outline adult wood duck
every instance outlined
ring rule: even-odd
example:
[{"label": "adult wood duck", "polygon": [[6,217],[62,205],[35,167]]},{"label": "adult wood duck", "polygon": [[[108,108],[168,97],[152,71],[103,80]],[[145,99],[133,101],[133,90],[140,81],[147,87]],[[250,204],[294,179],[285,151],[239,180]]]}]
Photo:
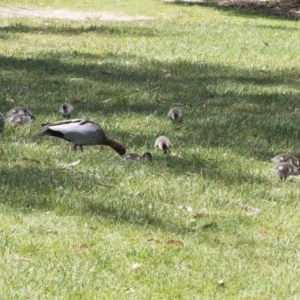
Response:
[{"label": "adult wood duck", "polygon": [[82,151],[84,145],[103,145],[108,146],[112,148],[120,155],[126,154],[126,150],[124,146],[118,142],[110,139],[107,137],[100,125],[88,120],[80,119],[73,119],[71,120],[65,120],[47,124],[43,124],[43,129],[40,135],[47,135],[56,137],[64,139],[70,142],[74,143],[74,151],[79,146]]}]

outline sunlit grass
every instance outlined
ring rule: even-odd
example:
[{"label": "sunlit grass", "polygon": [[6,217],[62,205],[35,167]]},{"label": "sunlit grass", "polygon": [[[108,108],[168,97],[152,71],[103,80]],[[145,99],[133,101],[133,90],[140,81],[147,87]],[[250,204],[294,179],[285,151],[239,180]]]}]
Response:
[{"label": "sunlit grass", "polygon": [[[4,113],[14,105],[26,105],[36,116],[36,121],[22,127],[7,126],[1,136],[0,203],[1,224],[0,265],[3,274],[0,280],[0,299],[265,299],[274,297],[280,299],[297,297],[299,286],[297,275],[298,254],[299,178],[295,177],[283,182],[272,172],[270,158],[281,151],[297,152],[299,145],[299,23],[219,9],[212,6],[192,6],[165,4],[159,1],[83,1],[79,3],[49,1],[37,3],[22,1],[24,6],[101,10],[132,15],[148,15],[154,19],[127,22],[95,20],[76,21],[36,18],[0,18],[0,110]],[[122,161],[112,149],[102,146],[86,147],[83,152],[74,152],[66,141],[37,136],[43,123],[59,120],[58,107],[65,100],[75,105],[74,118],[86,118],[100,123],[108,136],[124,144],[129,152],[142,153],[151,150],[154,162],[141,164]],[[172,140],[172,155],[165,155],[154,148],[155,137],[165,134]],[[165,116],[171,106],[180,106],[184,113],[183,122],[175,125]],[[5,5],[19,6],[21,2],[13,1]]]}]

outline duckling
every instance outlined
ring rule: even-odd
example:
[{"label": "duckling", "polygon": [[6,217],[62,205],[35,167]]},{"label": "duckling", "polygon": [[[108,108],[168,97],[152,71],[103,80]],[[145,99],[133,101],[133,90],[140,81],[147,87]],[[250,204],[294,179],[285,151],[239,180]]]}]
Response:
[{"label": "duckling", "polygon": [[142,156],[142,160],[145,161],[152,161],[152,154],[149,152],[145,152]]},{"label": "duckling", "polygon": [[4,118],[2,113],[0,113],[0,131],[1,133],[4,129],[4,127],[5,123]]},{"label": "duckling", "polygon": [[154,147],[164,151],[165,154],[167,154],[169,149],[170,149],[171,145],[170,139],[165,136],[159,136],[156,140],[154,146]]},{"label": "duckling", "polygon": [[21,114],[26,115],[31,118],[29,119],[35,120],[35,118],[31,111],[28,109],[24,107],[18,106],[19,107],[15,107],[9,110],[6,115],[8,118],[12,117],[14,115]]},{"label": "duckling", "polygon": [[29,114],[25,113],[23,113],[19,112],[19,113],[11,115],[8,119],[8,122],[12,125],[22,125],[31,122],[32,118]]},{"label": "duckling", "polygon": [[152,154],[150,152],[146,152],[141,156],[139,155],[134,153],[130,153],[122,155],[121,158],[122,160],[133,161],[152,161]]},{"label": "duckling", "polygon": [[298,167],[300,166],[300,163],[298,158],[291,154],[287,153],[283,153],[278,155],[277,155],[270,160],[274,162],[275,163],[288,162]]},{"label": "duckling", "polygon": [[300,169],[296,166],[288,162],[281,162],[279,163],[272,169],[280,176],[281,180],[286,180],[288,176],[297,175],[299,175]]},{"label": "duckling", "polygon": [[179,108],[175,107],[173,108],[171,108],[168,112],[167,116],[172,120],[175,122],[177,122],[181,121],[182,116],[182,112]]},{"label": "duckling", "polygon": [[74,108],[70,103],[62,103],[59,108],[59,113],[60,113],[64,116],[62,117],[68,118],[70,117],[72,112],[73,112]]}]

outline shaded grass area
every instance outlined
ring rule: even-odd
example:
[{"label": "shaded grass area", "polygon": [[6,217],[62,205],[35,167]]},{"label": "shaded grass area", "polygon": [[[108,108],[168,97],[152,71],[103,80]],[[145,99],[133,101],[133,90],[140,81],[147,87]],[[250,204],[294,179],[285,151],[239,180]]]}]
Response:
[{"label": "shaded grass area", "polygon": [[196,5],[213,7],[234,16],[243,16],[251,18],[257,16],[266,16],[269,18],[294,19],[299,20],[299,12],[300,8],[299,1],[295,0],[263,1],[235,0],[207,1],[202,1],[176,0],[174,1],[167,1],[165,2],[174,5]]},{"label": "shaded grass area", "polygon": [[[0,282],[2,295],[6,298],[31,297],[66,299],[166,299],[193,299],[199,297],[219,299],[244,298],[293,297],[297,292],[297,223],[299,212],[299,178],[293,177],[282,183],[271,171],[270,157],[282,151],[296,151],[298,147],[299,65],[296,51],[299,42],[298,23],[259,18],[254,20],[228,16],[211,8],[179,9],[175,6],[169,18],[152,21],[122,23],[90,21],[86,23],[36,20],[4,20],[0,30],[2,41],[0,59],[0,108],[3,113],[13,106],[21,104],[29,107],[36,116],[36,121],[23,127],[6,126],[1,138],[0,194],[3,238],[0,243],[0,249],[3,254],[0,264],[6,271]],[[142,164],[124,162],[108,147],[86,147],[83,152],[73,153],[68,142],[39,136],[40,124],[61,119],[56,110],[62,101],[71,101],[75,107],[74,117],[88,118],[101,124],[108,136],[124,143],[129,152],[142,153],[149,150],[153,153],[153,162]],[[172,142],[172,155],[167,156],[154,149],[154,139],[161,134],[169,136]],[[173,124],[166,117],[168,109],[174,105],[182,107],[185,116],[181,124]],[[217,285],[220,279],[225,279],[225,286]],[[79,160],[76,166],[67,166]]]},{"label": "shaded grass area", "polygon": [[[272,90],[281,85],[287,90],[296,90],[298,83],[298,71],[282,70],[275,72],[241,69],[203,63],[191,63],[184,61],[166,64],[156,61],[140,61],[142,68],[116,65],[111,61],[120,60],[119,56],[107,55],[104,62],[100,65],[92,63],[82,64],[64,62],[63,59],[19,59],[12,57],[0,57],[0,62],[5,75],[1,79],[4,88],[1,94],[4,105],[3,109],[8,110],[12,104],[5,102],[7,95],[15,95],[16,100],[21,98],[24,105],[29,101],[37,115],[52,115],[55,109],[53,104],[67,95],[67,99],[75,103],[79,112],[87,117],[98,111],[103,116],[108,117],[112,115],[117,118],[123,115],[153,116],[164,115],[168,106],[180,104],[186,112],[185,122],[178,132],[181,142],[189,147],[199,144],[211,147],[225,146],[243,155],[251,155],[259,159],[265,159],[271,155],[264,146],[283,145],[288,148],[299,138],[298,103],[299,97],[297,92],[278,92]],[[153,140],[153,132],[148,134],[142,129],[135,140],[136,143]],[[93,57],[81,53],[70,55],[77,59],[87,61]],[[124,140],[130,140],[131,133],[121,129]],[[173,74],[171,78],[166,78],[163,69]],[[84,91],[90,88],[96,92],[92,96]],[[117,86],[118,92],[112,91],[109,85]],[[136,61],[137,57],[126,57],[130,60]],[[189,88],[188,95],[185,88],[186,82]],[[246,146],[241,149],[240,142]],[[127,90],[123,94],[122,89]],[[173,129],[169,126],[168,131]]]}]

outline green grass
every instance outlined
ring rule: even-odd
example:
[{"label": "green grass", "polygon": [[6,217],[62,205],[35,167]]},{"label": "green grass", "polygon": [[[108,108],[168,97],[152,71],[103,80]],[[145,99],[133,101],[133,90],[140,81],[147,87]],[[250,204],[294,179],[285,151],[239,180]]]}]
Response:
[{"label": "green grass", "polygon": [[[167,4],[157,1],[66,1],[2,1],[2,5],[108,11],[120,14],[149,16],[153,19],[126,22],[96,20],[76,21],[36,18],[0,18],[0,111],[4,113],[14,105],[26,105],[36,116],[36,121],[22,127],[11,127],[8,123],[1,137],[0,202],[1,226],[0,255],[0,299],[297,299],[300,286],[298,278],[299,260],[299,178],[293,177],[282,183],[272,171],[271,157],[283,151],[297,152],[299,145],[300,23],[210,6],[194,6]],[[40,124],[61,119],[56,109],[64,101],[71,101],[75,107],[74,117],[87,118],[100,123],[108,136],[123,143],[130,152],[142,153],[149,150],[154,154],[153,162],[143,164],[122,162],[112,149],[104,147],[86,147],[84,151],[74,153],[66,141],[38,137]],[[155,138],[163,133],[171,139],[173,156],[167,156],[153,149]],[[180,125],[174,125],[166,117],[168,108],[181,103],[185,118]],[[62,166],[79,160],[78,164],[68,169]],[[217,285],[220,278],[226,282],[224,286]]]}]

